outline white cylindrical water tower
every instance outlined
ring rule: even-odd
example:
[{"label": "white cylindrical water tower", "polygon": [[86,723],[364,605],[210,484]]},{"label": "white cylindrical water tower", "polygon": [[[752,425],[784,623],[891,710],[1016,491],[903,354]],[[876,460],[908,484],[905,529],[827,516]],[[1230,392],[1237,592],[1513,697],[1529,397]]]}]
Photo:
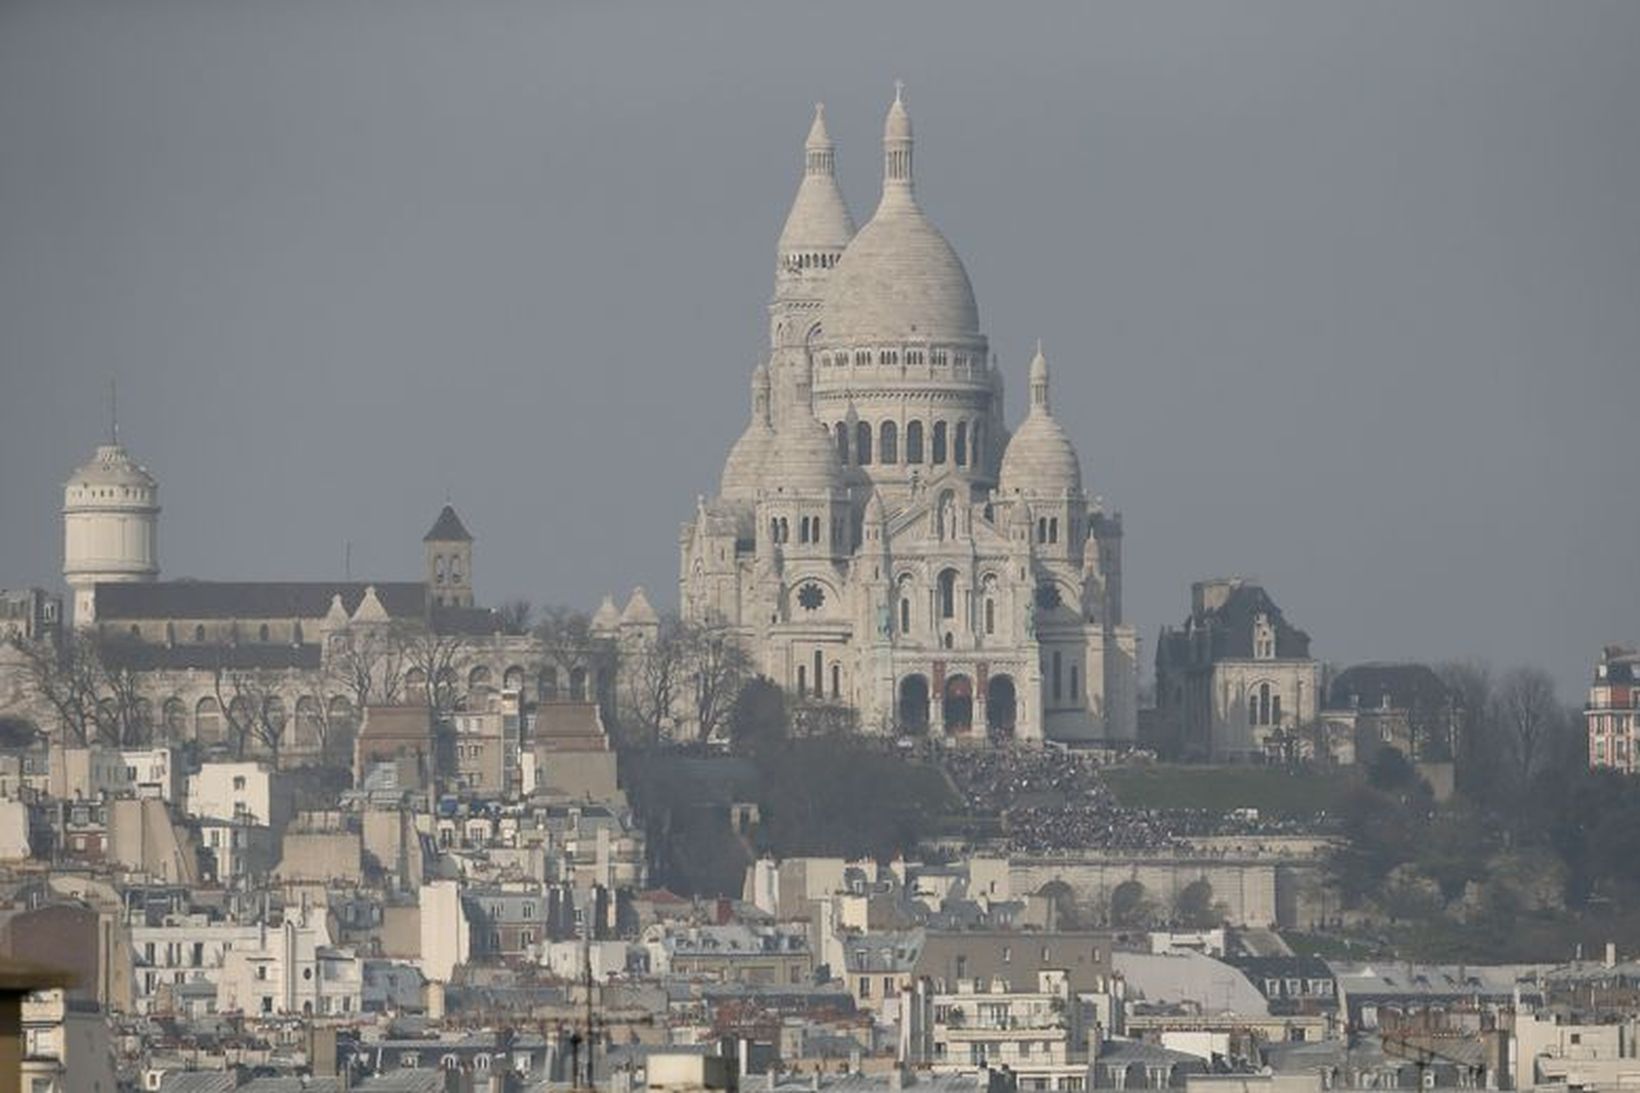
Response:
[{"label": "white cylindrical water tower", "polygon": [[93,458],[74,472],[64,489],[64,577],[72,592],[74,626],[89,626],[96,620],[95,587],[98,582],[152,582],[158,577],[157,529],[159,510],[157,481],[116,442],[99,446]]}]

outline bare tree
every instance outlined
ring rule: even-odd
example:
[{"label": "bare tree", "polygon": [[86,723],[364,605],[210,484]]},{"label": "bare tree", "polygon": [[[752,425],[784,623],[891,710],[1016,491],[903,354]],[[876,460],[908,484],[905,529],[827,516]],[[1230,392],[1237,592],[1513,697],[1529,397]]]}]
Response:
[{"label": "bare tree", "polygon": [[1555,696],[1553,679],[1544,670],[1533,667],[1519,667],[1510,670],[1501,679],[1497,692],[1497,722],[1518,786],[1524,786],[1543,767],[1563,715]]},{"label": "bare tree", "polygon": [[151,707],[144,697],[141,675],[131,665],[120,662],[117,651],[93,646],[96,676],[98,740],[115,748],[144,746],[151,741],[153,729]]},{"label": "bare tree", "polygon": [[87,636],[77,633],[68,636],[60,648],[50,643],[15,639],[14,644],[24,659],[29,690],[36,700],[50,710],[60,737],[70,744],[86,746],[98,735],[100,670],[95,643]]},{"label": "bare tree", "polygon": [[682,654],[696,730],[703,741],[713,739],[726,725],[737,698],[752,674],[750,660],[734,635],[723,628],[681,624],[676,635],[682,646]]},{"label": "bare tree", "polygon": [[593,636],[589,617],[585,613],[560,605],[548,605],[539,610],[533,631],[540,645],[544,663],[566,673],[578,667],[585,668],[590,654],[600,646],[600,641]]},{"label": "bare tree", "polygon": [[644,741],[652,745],[664,738],[673,736],[677,727],[679,707],[688,679],[688,649],[681,633],[681,625],[674,617],[663,621],[656,639],[635,644],[625,652],[622,674],[622,721],[640,732]]},{"label": "bare tree", "polygon": [[1490,668],[1484,662],[1450,662],[1441,666],[1439,673],[1456,706],[1456,738],[1453,743],[1457,779],[1465,791],[1479,798],[1496,786],[1500,765],[1499,749],[1496,743],[1494,685]]},{"label": "bare tree", "polygon": [[236,755],[242,759],[254,748],[269,755],[274,765],[278,766],[287,715],[275,675],[264,670],[219,666],[213,676],[213,691],[226,725]]},{"label": "bare tree", "polygon": [[440,632],[430,627],[417,624],[403,624],[393,628],[392,632],[401,649],[408,670],[419,674],[424,684],[426,701],[438,719],[446,717],[457,708],[464,692],[464,683],[460,671],[471,652],[471,642],[465,634]]},{"label": "bare tree", "polygon": [[520,597],[508,600],[495,610],[504,633],[511,635],[522,635],[530,632],[535,609],[529,599]]},{"label": "bare tree", "polygon": [[329,691],[347,696],[356,715],[368,705],[392,705],[402,700],[408,658],[405,646],[390,628],[377,625],[354,626],[333,635],[325,651],[324,671]]}]

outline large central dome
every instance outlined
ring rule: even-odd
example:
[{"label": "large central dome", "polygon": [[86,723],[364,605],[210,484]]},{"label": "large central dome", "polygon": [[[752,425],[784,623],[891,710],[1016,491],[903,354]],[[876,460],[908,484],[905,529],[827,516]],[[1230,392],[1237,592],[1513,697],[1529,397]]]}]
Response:
[{"label": "large central dome", "polygon": [[827,344],[855,344],[977,340],[980,336],[978,310],[969,278],[955,250],[926,217],[916,202],[912,181],[912,140],[910,120],[898,96],[890,109],[885,126],[885,174],[882,200],[872,219],[850,241],[831,276],[822,309],[821,337]]}]

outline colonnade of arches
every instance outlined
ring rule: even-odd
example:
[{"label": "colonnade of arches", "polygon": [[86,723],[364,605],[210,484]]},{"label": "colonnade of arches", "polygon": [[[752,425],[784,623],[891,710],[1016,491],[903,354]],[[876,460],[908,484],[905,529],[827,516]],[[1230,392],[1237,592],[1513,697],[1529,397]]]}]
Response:
[{"label": "colonnade of arches", "polygon": [[[967,673],[958,672],[945,675],[939,698],[939,725],[946,734],[966,733],[974,728],[976,701],[974,680]],[[933,698],[928,677],[920,673],[910,673],[899,680],[896,698],[896,716],[900,731],[913,735],[923,735],[931,728]],[[1013,677],[1005,672],[987,677],[984,698],[984,720],[987,731],[992,735],[1011,736],[1016,728],[1018,716],[1018,696]]]},{"label": "colonnade of arches", "polygon": [[984,465],[983,421],[963,419],[952,422],[942,419],[928,423],[915,419],[904,424],[904,431],[896,420],[885,420],[875,427],[868,421],[849,422],[837,421],[831,428],[839,459],[845,466],[947,464],[975,469]]}]

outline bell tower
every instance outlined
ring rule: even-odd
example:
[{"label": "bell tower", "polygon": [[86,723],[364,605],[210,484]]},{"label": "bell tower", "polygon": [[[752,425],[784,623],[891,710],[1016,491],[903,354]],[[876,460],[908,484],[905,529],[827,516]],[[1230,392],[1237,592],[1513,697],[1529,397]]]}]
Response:
[{"label": "bell tower", "polygon": [[429,607],[471,607],[474,603],[472,580],[472,537],[451,505],[446,504],[424,539],[425,577]]}]

